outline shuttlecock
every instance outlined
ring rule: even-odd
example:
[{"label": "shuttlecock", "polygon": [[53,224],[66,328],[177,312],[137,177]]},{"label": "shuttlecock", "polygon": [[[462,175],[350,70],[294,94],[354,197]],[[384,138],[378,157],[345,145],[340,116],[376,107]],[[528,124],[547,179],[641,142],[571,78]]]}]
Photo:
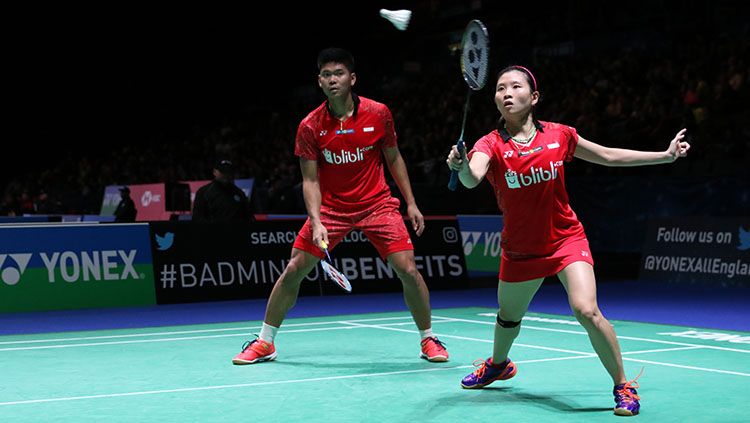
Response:
[{"label": "shuttlecock", "polygon": [[404,31],[408,26],[411,16],[412,12],[409,10],[397,10],[393,11],[384,9],[380,9],[380,16],[381,16],[389,21],[399,30]]}]

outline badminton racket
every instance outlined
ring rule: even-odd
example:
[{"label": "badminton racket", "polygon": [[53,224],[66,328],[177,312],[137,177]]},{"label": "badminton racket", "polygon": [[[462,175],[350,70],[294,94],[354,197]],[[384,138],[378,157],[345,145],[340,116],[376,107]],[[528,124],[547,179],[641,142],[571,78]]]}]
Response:
[{"label": "badminton racket", "polygon": [[325,241],[321,241],[321,245],[326,253],[327,260],[321,260],[321,265],[323,270],[327,277],[347,292],[352,292],[352,287],[347,277],[344,275],[334,267]]},{"label": "badminton racket", "polygon": [[[462,41],[462,51],[460,60],[462,75],[469,88],[464,107],[461,131],[459,139],[456,144],[458,150],[463,156],[464,144],[463,140],[472,91],[477,91],[482,89],[486,83],[488,72],[489,50],[489,39],[487,30],[484,24],[478,20],[471,20],[467,26],[463,34]],[[451,191],[456,190],[458,179],[458,172],[452,169],[448,186]]]}]

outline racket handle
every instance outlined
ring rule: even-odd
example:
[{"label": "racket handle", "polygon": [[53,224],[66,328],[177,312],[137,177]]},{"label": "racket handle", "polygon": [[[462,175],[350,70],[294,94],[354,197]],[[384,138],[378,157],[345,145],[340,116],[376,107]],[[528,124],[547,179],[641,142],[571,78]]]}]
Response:
[{"label": "racket handle", "polygon": [[328,259],[328,261],[332,263],[332,261],[328,251],[328,245],[325,240],[321,240],[320,247],[322,247]]},{"label": "racket handle", "polygon": [[457,187],[458,181],[458,172],[454,170],[451,170],[450,179],[448,185],[448,189],[452,191],[455,191]]},{"label": "racket handle", "polygon": [[[458,177],[458,172],[454,170],[451,170],[450,175],[450,179],[448,185],[448,190],[455,191],[457,187],[459,178]],[[456,145],[458,152],[463,156],[464,145],[463,140],[459,139]]]}]

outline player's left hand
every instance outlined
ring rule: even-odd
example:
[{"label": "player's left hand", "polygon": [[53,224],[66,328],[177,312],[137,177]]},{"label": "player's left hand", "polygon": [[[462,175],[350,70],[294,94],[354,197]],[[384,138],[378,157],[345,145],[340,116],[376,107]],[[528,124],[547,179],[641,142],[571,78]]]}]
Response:
[{"label": "player's left hand", "polygon": [[407,214],[411,222],[413,228],[417,236],[421,236],[421,235],[425,228],[424,220],[423,216],[416,205],[409,205],[407,208]]},{"label": "player's left hand", "polygon": [[681,157],[687,156],[687,153],[690,148],[690,144],[688,142],[684,141],[686,129],[684,128],[678,132],[675,137],[671,142],[667,151],[668,154],[672,157],[672,161],[674,161]]}]

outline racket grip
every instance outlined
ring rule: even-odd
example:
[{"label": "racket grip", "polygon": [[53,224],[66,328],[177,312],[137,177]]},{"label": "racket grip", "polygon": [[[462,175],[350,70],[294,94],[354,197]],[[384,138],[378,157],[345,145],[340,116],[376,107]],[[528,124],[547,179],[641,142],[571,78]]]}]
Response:
[{"label": "racket grip", "polygon": [[[451,170],[450,175],[450,179],[448,185],[448,189],[452,191],[456,190],[458,183],[458,172],[454,170]],[[464,147],[463,139],[459,139],[456,144],[456,148],[461,155],[463,155]]]},{"label": "racket grip", "polygon": [[448,189],[452,191],[455,191],[457,187],[458,181],[458,172],[454,170],[451,170],[450,179],[448,185]]}]

